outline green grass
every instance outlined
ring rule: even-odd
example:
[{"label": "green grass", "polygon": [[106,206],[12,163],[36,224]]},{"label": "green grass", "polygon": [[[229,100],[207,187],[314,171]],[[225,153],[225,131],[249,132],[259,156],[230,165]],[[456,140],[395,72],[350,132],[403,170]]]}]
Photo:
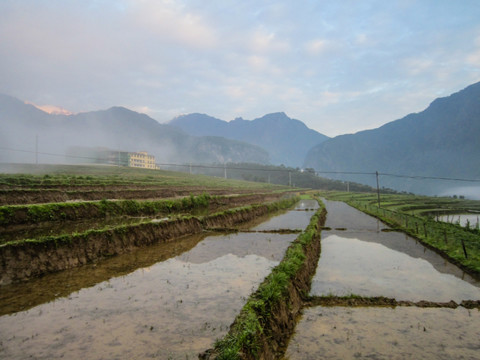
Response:
[{"label": "green grass", "polygon": [[[192,195],[179,199],[170,199],[150,201],[125,200],[115,201],[103,200],[99,201],[77,202],[49,203],[45,204],[25,205],[0,206],[0,225],[7,226],[15,222],[16,213],[26,213],[25,218],[22,218],[21,223],[34,223],[50,221],[75,220],[88,217],[87,215],[97,218],[101,217],[129,215],[130,216],[147,216],[163,214],[166,215],[179,212],[189,212],[198,209],[205,209],[209,207],[210,202],[218,198],[205,193],[197,196]],[[82,212],[83,216],[78,215]]]},{"label": "green grass", "polygon": [[[85,232],[61,235],[44,236],[32,239],[26,239],[10,241],[0,244],[0,246],[22,246],[31,243],[55,243],[57,246],[63,243],[69,243],[81,239],[86,238],[93,234],[107,233],[111,231],[122,232],[126,231],[129,227],[133,227],[137,226],[141,223],[147,223],[151,221],[147,219],[134,224],[123,224],[110,226],[100,229],[92,229]],[[199,219],[202,222],[206,218],[213,218],[226,215],[233,214],[237,212],[247,212],[261,206],[266,206],[268,211],[272,212],[291,207],[298,201],[298,198],[293,197],[288,199],[284,199],[264,205],[258,204],[235,208],[215,213]],[[182,199],[170,201],[170,200],[155,202],[153,203],[160,203],[163,209],[170,211],[179,210],[189,210],[205,204],[206,199],[211,199],[207,193],[198,197],[189,197],[187,202],[183,202]],[[141,211],[140,207],[143,206],[142,202],[128,200],[123,202],[115,202],[101,201],[96,204],[109,204],[109,206],[118,206],[118,203],[123,203],[120,207],[127,211]],[[183,219],[188,219],[195,216],[190,215],[181,215],[175,218],[176,220]],[[42,217],[48,217],[48,211],[45,216],[42,212]],[[36,216],[40,216],[35,212]]]},{"label": "green grass", "polygon": [[195,175],[179,172],[160,170],[137,169],[125,167],[107,166],[54,165],[17,165],[10,168],[17,174],[5,173],[0,174],[0,185],[2,189],[23,188],[27,189],[64,187],[87,186],[136,186],[159,187],[176,186],[239,189],[283,189],[287,187],[263,183],[258,183],[240,180],[227,179],[202,175]]}]

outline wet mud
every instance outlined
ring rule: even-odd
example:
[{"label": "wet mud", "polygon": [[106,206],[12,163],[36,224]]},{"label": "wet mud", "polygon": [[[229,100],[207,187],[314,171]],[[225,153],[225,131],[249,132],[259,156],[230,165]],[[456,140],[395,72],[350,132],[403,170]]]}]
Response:
[{"label": "wet mud", "polygon": [[[0,205],[11,205],[34,204],[57,202],[78,201],[92,201],[106,199],[152,199],[171,198],[194,195],[200,195],[207,192],[211,195],[227,195],[232,194],[231,189],[216,189],[200,187],[176,187],[175,186],[146,188],[141,186],[124,185],[126,186],[99,186],[77,187],[65,187],[57,186],[53,189],[46,188],[38,189],[16,189],[0,190]],[[242,190],[238,189],[235,193],[242,194],[248,194],[252,190]]]},{"label": "wet mud", "polygon": [[446,359],[478,359],[480,344],[478,340],[480,336],[480,313],[477,309],[471,310],[463,308],[454,309],[444,308],[440,309],[409,307],[385,308],[358,308],[320,307],[306,309],[296,329],[297,334],[291,340],[285,358],[291,360],[342,359]]}]

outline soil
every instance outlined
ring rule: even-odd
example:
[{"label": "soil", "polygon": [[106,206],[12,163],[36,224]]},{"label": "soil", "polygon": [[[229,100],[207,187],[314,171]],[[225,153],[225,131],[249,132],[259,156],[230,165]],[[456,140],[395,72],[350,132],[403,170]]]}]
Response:
[{"label": "soil", "polygon": [[[282,197],[285,193],[266,193],[262,194],[253,194],[226,196],[219,196],[211,199],[208,209],[209,213],[219,211],[233,207],[237,207],[250,204],[266,203],[277,200]],[[100,219],[109,217],[109,214],[102,213],[97,203],[87,202],[82,202],[80,206],[69,206],[61,207],[58,214],[53,214],[56,219],[61,219],[63,223],[66,221],[75,222],[86,219]],[[29,208],[26,206],[16,206],[11,208],[13,215],[9,217],[9,221],[8,226],[4,226],[0,227],[4,231],[17,225],[25,225],[34,224],[36,226],[53,223],[50,221],[40,223],[28,216]],[[19,231],[23,230],[22,226],[17,226],[15,230]],[[140,215],[150,215],[148,214],[137,214]]]},{"label": "soil", "polygon": [[460,306],[470,309],[476,308],[480,308],[480,301],[469,300],[463,301],[459,305],[455,301],[443,302],[426,301],[424,300],[416,302],[410,301],[398,301],[394,298],[378,297],[344,297],[328,296],[326,297],[313,297],[305,301],[305,306],[308,307],[322,306],[339,307],[395,307],[399,306],[408,307],[433,308],[450,308],[454,309]]},{"label": "soil", "polygon": [[[212,195],[221,195],[232,194],[232,189],[215,189],[200,187],[175,187],[171,186],[167,187],[150,188],[138,187],[127,185],[125,186],[112,186],[104,187],[102,186],[76,187],[72,189],[68,188],[57,187],[54,189],[22,189],[0,190],[0,205],[9,205],[32,204],[73,201],[89,201],[107,199],[151,199],[172,198],[181,196],[198,195],[205,193]],[[244,194],[251,193],[251,190],[237,190],[234,191],[238,194]]]},{"label": "soil", "polygon": [[101,258],[121,254],[137,248],[160,242],[170,242],[182,236],[203,232],[205,228],[230,227],[252,220],[268,213],[268,205],[262,205],[256,207],[215,215],[207,216],[202,219],[194,217],[156,222],[144,223],[101,231],[93,231],[70,237],[69,241],[60,243],[55,241],[37,242],[25,242],[18,245],[0,246],[0,285],[21,281],[48,273],[71,268],[94,262]]}]

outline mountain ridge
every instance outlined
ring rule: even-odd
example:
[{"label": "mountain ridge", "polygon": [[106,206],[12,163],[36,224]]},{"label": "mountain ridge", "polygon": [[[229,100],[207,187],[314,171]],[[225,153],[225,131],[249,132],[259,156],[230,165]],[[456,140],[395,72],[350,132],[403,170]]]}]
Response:
[{"label": "mountain ridge", "polygon": [[[443,177],[463,177],[480,179],[480,144],[478,140],[480,136],[480,81],[449,96],[436,99],[423,111],[406,115],[402,118],[385,124],[379,128],[361,131],[354,134],[340,135],[312,148],[305,158],[304,166],[314,168],[318,171],[382,172],[408,176]],[[424,182],[424,185],[416,184],[411,179],[385,179],[385,186],[403,190],[431,194],[441,192],[448,186],[432,182]],[[360,176],[341,176],[340,179],[358,181]],[[368,184],[374,185],[373,179],[369,179]]]},{"label": "mountain ridge", "polygon": [[328,139],[328,137],[313,130],[308,128],[303,122],[289,117],[283,112],[269,113],[253,120],[246,120],[242,118],[237,118],[229,122],[204,114],[196,113],[181,115],[171,120],[169,124],[174,126],[194,136],[201,136],[208,135],[221,136],[229,139],[247,142],[265,148],[270,154],[272,163],[278,165],[282,164],[289,166],[297,167],[301,166],[308,151],[311,147]]},{"label": "mountain ridge", "polygon": [[209,163],[228,162],[257,162],[261,164],[268,164],[268,153],[262,148],[239,141],[227,142],[223,139],[190,136],[181,130],[165,124],[161,124],[148,116],[117,105],[108,109],[68,115],[58,115],[50,114],[8,95],[0,95],[0,142],[6,150],[0,154],[0,162],[32,162],[37,141],[42,161],[53,162],[65,162],[68,149],[74,147],[101,147],[124,151],[147,151],[156,157],[157,162],[166,163],[194,163],[205,162]]}]

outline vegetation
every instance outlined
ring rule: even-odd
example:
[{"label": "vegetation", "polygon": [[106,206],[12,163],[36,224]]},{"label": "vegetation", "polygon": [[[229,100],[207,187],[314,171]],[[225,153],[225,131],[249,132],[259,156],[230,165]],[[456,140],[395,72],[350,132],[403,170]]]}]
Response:
[{"label": "vegetation", "polygon": [[[80,239],[87,239],[90,235],[106,234],[111,232],[122,233],[131,228],[147,223],[151,223],[151,219],[144,219],[132,224],[122,224],[113,226],[109,226],[99,229],[92,229],[79,233],[59,235],[43,236],[37,238],[8,241],[2,244],[0,242],[0,247],[5,246],[20,246],[31,243],[53,243],[57,246],[63,243],[69,243],[74,242]],[[268,212],[272,212],[291,207],[298,201],[298,197],[292,197],[287,199],[283,199],[266,205],[257,204],[230,209],[212,214],[198,219],[200,223],[204,222],[210,218],[234,214],[238,212],[248,212],[253,211],[256,207],[266,206]],[[191,197],[184,199],[174,201],[173,204],[177,204],[180,208],[184,206],[190,209],[196,206],[204,206],[206,199],[210,199],[208,195],[204,195],[197,197]],[[127,200],[123,206],[128,211],[139,211],[139,207],[142,202],[138,202]],[[192,215],[184,215],[176,218],[175,220],[189,219],[193,217]],[[171,204],[168,200],[166,204]],[[173,208],[166,207],[170,210]],[[114,202],[106,202],[109,204]],[[41,216],[44,217],[43,213]]]},{"label": "vegetation", "polygon": [[312,218],[309,225],[288,248],[284,257],[280,264],[274,268],[270,274],[262,283],[254,294],[252,294],[236,319],[229,333],[222,339],[216,342],[214,351],[216,352],[218,359],[241,359],[243,355],[248,354],[251,358],[256,358],[260,349],[260,338],[264,332],[266,323],[272,315],[272,310],[282,302],[287,295],[288,288],[297,274],[304,264],[306,256],[305,249],[316,238],[320,230],[318,224],[320,218],[325,210],[323,204]]},{"label": "vegetation", "polygon": [[118,216],[127,215],[131,216],[166,215],[176,212],[189,211],[208,208],[212,200],[218,198],[205,193],[198,196],[191,195],[188,197],[173,200],[169,199],[149,201],[126,200],[116,201],[104,200],[92,202],[73,202],[53,203],[18,206],[0,206],[0,225],[6,226],[15,223],[35,223],[49,221],[76,220],[92,217],[98,218],[110,216]]},{"label": "vegetation", "polygon": [[[344,181],[327,179],[317,176],[312,168],[303,170],[299,168],[286,167],[282,165],[280,166],[245,163],[229,163],[227,164],[218,164],[214,166],[193,167],[195,172],[211,176],[224,176],[225,171],[229,179],[237,179],[260,183],[276,184],[286,186],[291,186],[299,188],[306,188],[341,191],[346,189],[347,184]],[[347,185],[353,191],[366,192],[372,191],[372,187],[352,182]]]},{"label": "vegetation", "polygon": [[401,230],[418,239],[427,246],[435,250],[473,275],[480,276],[480,230],[475,227],[465,228],[456,223],[448,223],[435,220],[439,215],[459,213],[464,213],[468,211],[480,211],[480,201],[451,198],[441,198],[399,194],[393,195],[382,195],[379,207],[377,194],[339,193],[326,193],[327,199],[343,201],[360,210],[376,217],[394,228]]},{"label": "vegetation", "polygon": [[223,172],[221,177],[214,177],[173,171],[141,169],[125,167],[94,165],[87,166],[77,165],[11,165],[10,170],[16,173],[0,173],[0,189],[27,189],[65,187],[100,186],[125,186],[131,188],[135,186],[158,187],[175,186],[235,189],[267,189],[272,190],[282,188],[276,185],[263,183],[256,183],[223,178]]}]

